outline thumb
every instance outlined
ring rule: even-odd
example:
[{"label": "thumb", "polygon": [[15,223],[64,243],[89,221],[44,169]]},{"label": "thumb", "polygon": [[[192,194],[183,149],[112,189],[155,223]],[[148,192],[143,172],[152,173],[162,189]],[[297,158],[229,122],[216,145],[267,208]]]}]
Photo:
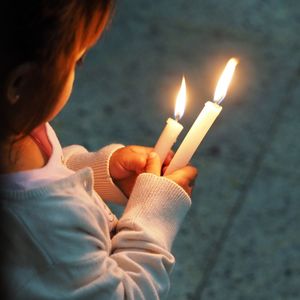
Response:
[{"label": "thumb", "polygon": [[151,173],[160,176],[161,174],[161,164],[160,159],[157,153],[155,152],[151,152],[148,157],[147,164],[145,170],[146,173]]}]

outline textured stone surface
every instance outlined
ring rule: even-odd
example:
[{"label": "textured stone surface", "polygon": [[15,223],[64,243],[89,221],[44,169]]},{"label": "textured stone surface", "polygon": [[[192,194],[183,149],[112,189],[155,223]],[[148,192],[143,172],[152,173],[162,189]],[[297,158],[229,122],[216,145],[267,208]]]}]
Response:
[{"label": "textured stone surface", "polygon": [[[296,89],[289,93],[290,101],[283,111],[282,116],[282,120],[280,120],[278,125],[278,129],[275,134],[273,141],[265,156],[265,161],[268,166],[273,169],[280,170],[280,172],[284,174],[295,173],[300,174],[299,165],[300,167],[300,144],[299,140],[300,124],[299,120],[300,102],[300,84]],[[299,73],[297,79],[300,80],[300,75]]]},{"label": "textured stone surface", "polygon": [[203,295],[203,299],[299,299],[300,291],[299,281],[300,271],[300,242],[299,235],[300,221],[299,217],[300,205],[299,199],[300,191],[299,183],[300,176],[292,174],[288,176],[272,169],[264,168],[259,173],[246,199],[245,204],[228,235],[222,252]]},{"label": "textured stone surface", "polygon": [[300,85],[300,41],[298,37],[300,26],[300,4],[295,0],[238,1],[194,0],[150,1],[124,0],[119,1],[112,24],[100,42],[89,53],[82,69],[78,70],[77,79],[70,103],[53,123],[64,145],[75,143],[82,144],[92,150],[113,142],[132,144],[153,145],[162,130],[165,120],[172,115],[175,97],[180,84],[182,73],[186,75],[189,99],[186,112],[181,122],[185,127],[179,142],[203,106],[204,102],[212,97],[217,78],[228,58],[236,55],[240,62],[221,114],[193,159],[201,171],[193,196],[193,206],[185,221],[174,245],[177,262],[173,273],[169,298],[177,300],[208,299],[300,299],[300,291],[296,284],[300,281],[299,221],[300,217],[299,162],[300,144],[299,137]]}]

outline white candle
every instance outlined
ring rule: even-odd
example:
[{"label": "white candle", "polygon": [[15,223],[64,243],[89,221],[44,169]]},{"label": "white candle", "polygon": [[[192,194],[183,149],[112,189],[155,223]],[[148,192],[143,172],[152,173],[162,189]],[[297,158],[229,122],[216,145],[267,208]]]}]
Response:
[{"label": "white candle", "polygon": [[171,118],[167,119],[167,124],[161,134],[153,150],[158,154],[162,165],[172,147],[176,141],[178,136],[183,129],[183,127],[178,121],[182,116],[184,112],[185,105],[186,99],[186,89],[185,78],[183,77],[180,90],[177,96],[175,110],[175,120]]},{"label": "white candle", "polygon": [[199,115],[191,128],[180,146],[174,156],[170,164],[166,170],[165,175],[167,175],[173,172],[178,169],[183,167],[187,165],[203,139],[210,128],[221,111],[222,107],[215,103],[208,101]]},{"label": "white candle", "polygon": [[173,145],[176,141],[178,136],[183,129],[183,126],[175,120],[171,118],[168,118],[167,123],[166,121],[167,124],[161,134],[155,146],[154,151],[159,155],[161,163],[163,163],[167,156]]},{"label": "white candle", "polygon": [[219,105],[225,97],[236,66],[238,62],[236,59],[232,58],[228,62],[218,82],[215,93],[214,98],[214,102],[209,101],[205,103],[205,105],[180,146],[174,156],[170,164],[166,170],[164,175],[167,175],[187,165],[195,152],[207,133],[210,128],[220,113],[223,108]]}]

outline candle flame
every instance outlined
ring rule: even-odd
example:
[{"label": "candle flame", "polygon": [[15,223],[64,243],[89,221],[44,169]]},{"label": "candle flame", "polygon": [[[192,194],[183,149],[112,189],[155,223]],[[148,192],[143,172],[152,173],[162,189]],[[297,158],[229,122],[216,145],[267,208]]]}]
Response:
[{"label": "candle flame", "polygon": [[181,119],[184,113],[186,104],[186,85],[185,78],[183,75],[181,86],[176,99],[175,112],[175,119],[177,120]]},{"label": "candle flame", "polygon": [[220,77],[215,90],[214,98],[214,102],[218,103],[219,104],[223,101],[227,93],[228,88],[232,79],[235,69],[239,61],[235,58],[231,58],[227,63],[225,67],[223,72]]}]

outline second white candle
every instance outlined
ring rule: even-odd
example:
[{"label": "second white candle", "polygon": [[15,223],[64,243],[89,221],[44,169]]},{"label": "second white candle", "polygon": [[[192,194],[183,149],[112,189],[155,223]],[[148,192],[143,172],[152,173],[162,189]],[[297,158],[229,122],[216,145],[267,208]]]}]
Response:
[{"label": "second white candle", "polygon": [[236,67],[238,60],[232,57],[227,63],[223,71],[217,84],[214,96],[214,102],[210,101],[206,102],[204,107],[197,118],[193,125],[175,154],[170,164],[166,170],[164,175],[167,175],[187,165],[200,144],[210,128],[220,113],[223,108],[219,105],[225,97],[230,83]]},{"label": "second white candle", "polygon": [[203,109],[197,118],[180,146],[174,156],[170,164],[166,170],[164,175],[167,175],[187,165],[201,142],[214,122],[217,117],[220,113],[223,108],[219,105],[210,101],[207,101]]}]

